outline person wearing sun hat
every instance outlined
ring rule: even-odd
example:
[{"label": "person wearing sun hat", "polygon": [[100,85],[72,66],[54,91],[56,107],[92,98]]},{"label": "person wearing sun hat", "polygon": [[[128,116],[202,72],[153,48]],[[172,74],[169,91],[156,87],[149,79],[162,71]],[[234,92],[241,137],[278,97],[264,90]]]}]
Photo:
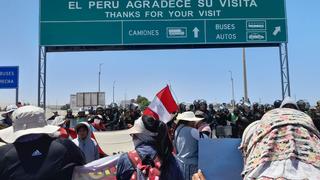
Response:
[{"label": "person wearing sun hat", "polygon": [[44,110],[40,108],[32,106],[24,106],[14,111],[12,115],[12,121],[13,119],[12,127],[9,127],[0,131],[0,138],[8,144],[0,147],[0,179],[13,179],[17,180],[22,179],[26,179],[30,180],[37,179],[71,179],[74,167],[80,165],[84,165],[84,157],[79,148],[71,141],[67,139],[61,139],[53,138],[51,135],[56,132],[59,128],[58,126],[48,125],[45,117]]},{"label": "person wearing sun hat", "polygon": [[15,105],[10,105],[6,107],[6,112],[1,115],[4,119],[2,120],[0,120],[0,130],[8,127],[12,126],[12,114],[18,107]]},{"label": "person wearing sun hat", "polygon": [[176,119],[177,125],[178,123],[177,128],[175,132],[174,145],[176,152],[176,156],[180,166],[181,171],[182,171],[185,180],[191,180],[193,175],[194,174],[198,172],[198,142],[201,136],[200,137],[200,133],[196,128],[196,124],[205,118],[197,118],[193,112],[189,111],[178,115]]},{"label": "person wearing sun hat", "polygon": [[135,150],[129,152],[122,155],[119,159],[117,166],[117,180],[129,180],[152,179],[167,180],[172,179],[179,180],[183,180],[183,178],[177,161],[172,153],[173,149],[172,144],[169,138],[168,133],[168,129],[165,123],[150,116],[144,115],[134,122],[134,126],[127,131],[132,137],[135,149]]}]

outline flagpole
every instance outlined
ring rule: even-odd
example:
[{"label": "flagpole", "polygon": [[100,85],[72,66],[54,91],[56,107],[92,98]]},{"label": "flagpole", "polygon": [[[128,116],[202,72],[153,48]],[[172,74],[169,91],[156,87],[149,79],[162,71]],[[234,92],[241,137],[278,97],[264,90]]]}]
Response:
[{"label": "flagpole", "polygon": [[174,91],[170,82],[169,80],[169,88],[173,94],[175,99],[177,100],[177,104],[181,104],[180,103],[176,95],[175,91]]}]

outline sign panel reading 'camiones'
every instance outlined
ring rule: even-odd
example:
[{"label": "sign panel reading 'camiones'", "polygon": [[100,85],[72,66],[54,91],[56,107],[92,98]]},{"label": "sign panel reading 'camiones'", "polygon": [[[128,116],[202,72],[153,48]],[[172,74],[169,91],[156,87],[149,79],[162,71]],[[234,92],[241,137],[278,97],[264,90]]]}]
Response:
[{"label": "sign panel reading 'camiones'", "polygon": [[287,42],[287,33],[285,4],[284,0],[107,0],[103,1],[99,0],[41,0],[40,44],[43,46],[116,46],[149,45],[184,45],[237,44],[267,44]]}]

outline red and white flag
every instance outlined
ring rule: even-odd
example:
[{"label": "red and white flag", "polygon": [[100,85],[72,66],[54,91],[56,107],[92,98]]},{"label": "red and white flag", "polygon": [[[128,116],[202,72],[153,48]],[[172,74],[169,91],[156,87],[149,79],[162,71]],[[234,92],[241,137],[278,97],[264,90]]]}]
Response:
[{"label": "red and white flag", "polygon": [[177,112],[178,110],[178,106],[173,97],[170,90],[169,86],[167,86],[159,92],[151,103],[145,110],[143,114],[146,115],[148,115],[160,120],[166,123],[173,119],[173,114]]}]

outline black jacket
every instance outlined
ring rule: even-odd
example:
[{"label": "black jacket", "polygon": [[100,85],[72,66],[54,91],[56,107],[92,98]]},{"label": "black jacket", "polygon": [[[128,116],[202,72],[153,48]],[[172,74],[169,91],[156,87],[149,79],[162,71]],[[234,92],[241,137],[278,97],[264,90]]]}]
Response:
[{"label": "black jacket", "polygon": [[57,179],[62,180],[69,180],[72,178],[73,168],[76,166],[82,165],[85,163],[83,154],[79,148],[71,141],[67,139],[58,139],[52,138],[47,135],[42,135],[41,137],[35,140],[27,142],[18,142],[0,147],[0,179],[3,180],[53,180]]}]

